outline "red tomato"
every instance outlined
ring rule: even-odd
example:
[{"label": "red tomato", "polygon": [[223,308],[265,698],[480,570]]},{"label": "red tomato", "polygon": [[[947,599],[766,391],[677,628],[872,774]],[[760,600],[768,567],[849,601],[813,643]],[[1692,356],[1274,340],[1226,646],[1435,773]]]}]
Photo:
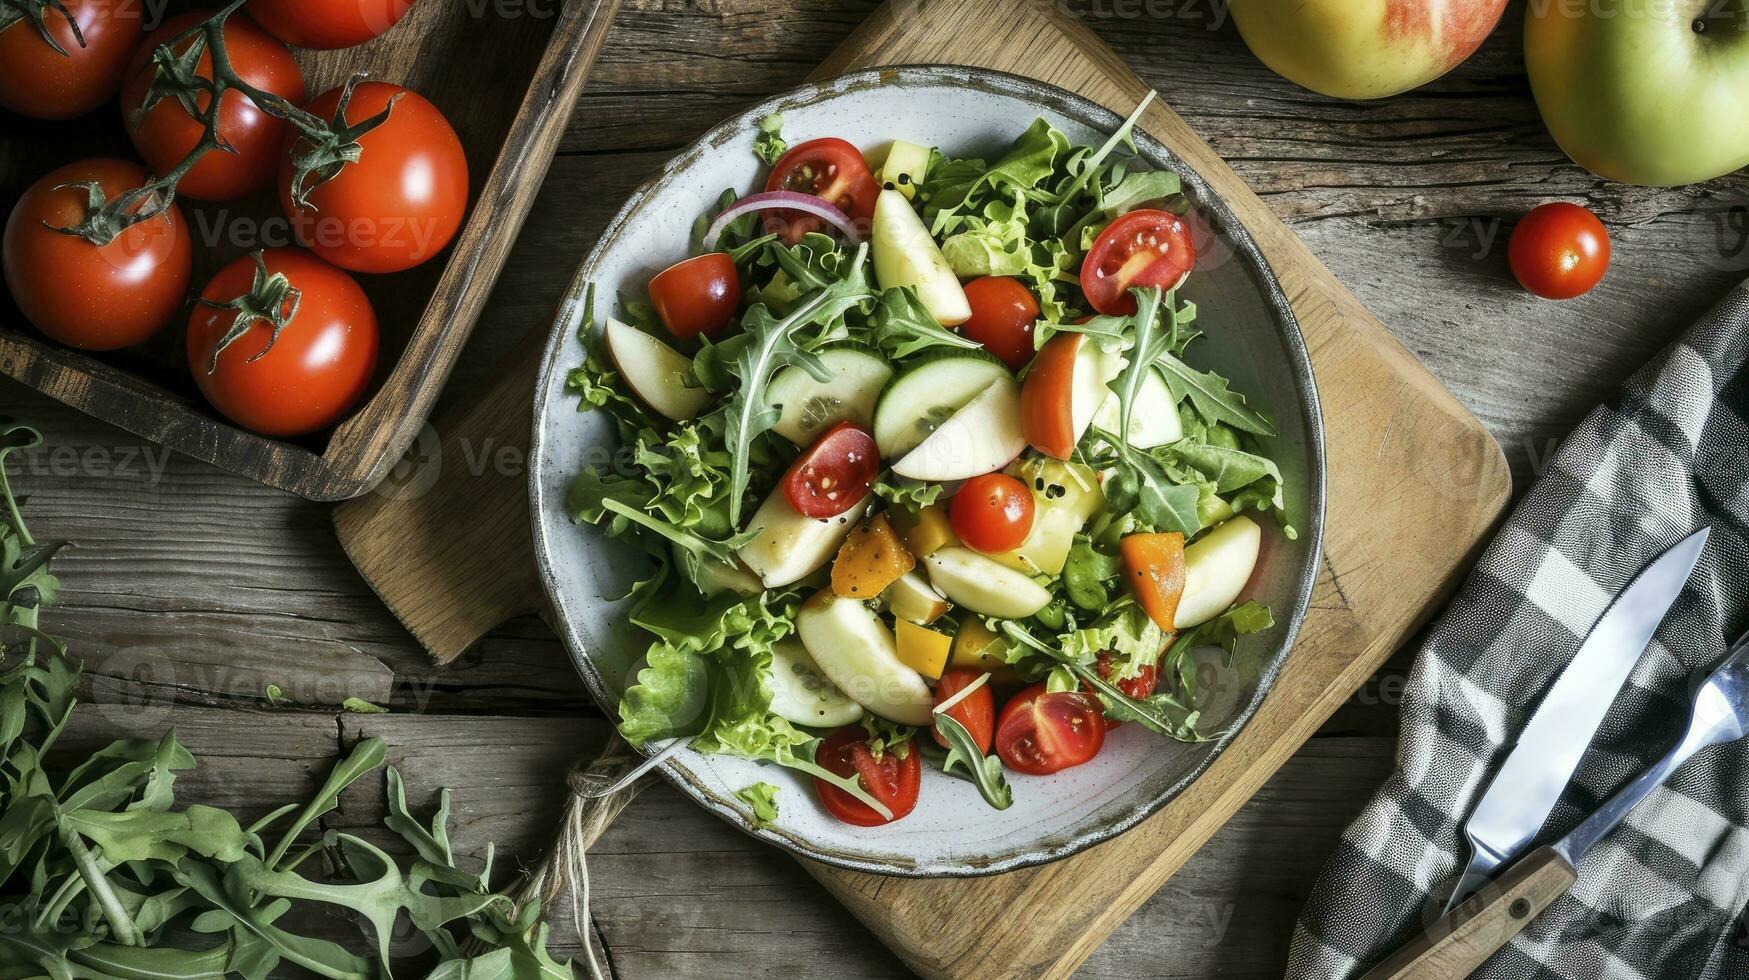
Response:
[{"label": "red tomato", "polygon": [[[816,760],[820,766],[840,777],[856,777],[864,790],[891,810],[895,821],[911,813],[917,801],[921,776],[920,755],[915,746],[907,745],[901,750],[888,750],[877,759],[868,746],[865,732],[858,726],[847,726],[828,735],[816,753]],[[836,786],[816,778],[814,784],[822,803],[832,815],[845,822],[861,826],[877,826],[891,822],[874,810]]]},{"label": "red tomato", "polygon": [[1086,334],[1062,333],[1051,338],[1037,354],[1023,382],[1021,396],[1021,416],[1022,430],[1029,444],[1045,455],[1065,460],[1073,456],[1079,434],[1074,423],[1075,368]]},{"label": "red tomato", "polygon": [[[804,142],[791,148],[779,158],[766,182],[765,191],[792,191],[820,197],[841,210],[861,228],[867,228],[872,219],[876,202],[881,188],[861,154],[852,144],[837,138],[821,138]],[[823,223],[821,219],[800,212],[777,210],[767,212],[764,221],[765,230],[792,244],[809,232],[819,229]]]},{"label": "red tomato", "polygon": [[[1154,665],[1144,665],[1134,676],[1122,679],[1116,682],[1115,686],[1128,697],[1139,700],[1144,699],[1152,695],[1158,679],[1158,667]],[[1113,660],[1112,653],[1101,653],[1096,660],[1096,670],[1101,678],[1110,682]],[[1108,729],[1120,728],[1123,722],[1104,716],[1104,723]],[[1083,691],[1098,704],[1096,691],[1088,684],[1083,684]]]},{"label": "red tomato", "polygon": [[113,350],[141,342],[169,322],[182,308],[191,275],[192,249],[187,225],[174,203],[163,214],[131,226],[102,247],[44,226],[75,227],[87,216],[87,190],[67,184],[97,182],[107,200],[144,185],[148,175],[135,163],[120,160],[92,159],[70,164],[46,175],[26,190],[12,210],[4,232],[4,274],[12,296],[27,319],[55,341],[87,350]]},{"label": "red tomato", "polygon": [[1004,706],[997,723],[995,746],[1001,761],[1010,769],[1030,775],[1046,775],[1090,761],[1102,749],[1106,729],[1098,702],[1079,692],[1047,692],[1042,682],[1021,690]]},{"label": "red tomato", "polygon": [[1164,533],[1138,533],[1126,535],[1119,542],[1125,578],[1135,599],[1156,626],[1168,633],[1174,632],[1176,613],[1185,588],[1186,568],[1184,537],[1181,532]]},{"label": "red tomato", "polygon": [[120,86],[125,67],[143,31],[143,14],[138,0],[63,0],[64,14],[51,8],[44,13],[44,24],[61,51],[48,44],[28,17],[20,19],[0,32],[0,107],[29,117],[48,120],[69,119],[90,112],[111,98]]},{"label": "red tomato", "polygon": [[[301,242],[329,262],[354,271],[381,273],[400,271],[427,261],[447,246],[460,227],[468,204],[468,168],[462,144],[440,111],[417,93],[389,83],[365,82],[357,85],[345,114],[348,125],[372,118],[399,96],[387,121],[359,138],[360,160],[342,166],[338,175],[309,191],[307,209],[293,204],[291,149],[303,139],[291,133],[281,158],[279,184],[281,203]],[[305,107],[314,114],[333,120],[344,89],[333,89]]]},{"label": "red tomato", "polygon": [[1034,357],[1033,324],[1040,316],[1040,308],[1029,290],[1015,279],[1008,277],[986,276],[966,284],[964,290],[973,315],[957,329],[965,336],[978,342],[1012,369],[1018,371]]},{"label": "red tomato", "polygon": [[782,478],[781,484],[786,498],[797,513],[809,518],[824,519],[841,515],[861,501],[870,491],[880,465],[878,449],[871,434],[851,421],[842,421],[828,428],[793,462]]},{"label": "red tomato", "polygon": [[1163,211],[1143,208],[1126,214],[1113,221],[1095,240],[1083,261],[1079,281],[1091,307],[1105,315],[1127,315],[1135,312],[1136,306],[1130,288],[1155,286],[1171,290],[1183,282],[1194,265],[1196,254],[1189,227],[1179,216]]},{"label": "red tomato", "polygon": [[1541,297],[1559,300],[1574,298],[1591,290],[1603,277],[1610,263],[1611,247],[1607,229],[1592,212],[1581,206],[1566,202],[1552,202],[1535,208],[1522,218],[1514,229],[1509,242],[1509,261],[1514,275],[1526,290]]},{"label": "red tomato", "polygon": [[[214,350],[235,321],[237,311],[198,305],[190,319],[187,343],[188,365],[201,391],[221,413],[243,427],[271,437],[301,435],[332,425],[357,402],[369,385],[379,347],[377,321],[365,293],[350,276],[297,248],[269,249],[264,256],[268,273],[283,275],[299,293],[297,309],[277,339],[271,341],[272,325],[258,320],[214,358]],[[257,269],[253,259],[245,257],[222,269],[201,293],[204,300],[223,304],[250,293]]]},{"label": "red tomato", "polygon": [[288,44],[307,49],[337,49],[359,45],[387,31],[410,9],[413,0],[250,0],[247,8],[251,16],[270,32]]},{"label": "red tomato", "polygon": [[[980,749],[987,754],[993,742],[995,709],[990,680],[985,682],[978,688],[958,701],[944,713],[964,726]],[[957,667],[945,671],[938,682],[935,691],[935,704],[940,705],[984,676],[985,670]],[[939,733],[935,733],[935,740],[946,748],[947,742]]]},{"label": "red tomato", "polygon": [[659,273],[649,284],[649,294],[657,316],[674,336],[684,339],[702,334],[715,337],[733,318],[740,299],[740,284],[734,262],[726,252],[712,252],[684,260]]},{"label": "red tomato", "polygon": [[952,529],[962,542],[975,550],[987,553],[1000,553],[1018,548],[1026,539],[1034,523],[1035,505],[1032,492],[1019,479],[1000,473],[991,473],[972,478],[964,483],[950,500],[949,513]]},{"label": "red tomato", "polygon": [[[237,151],[211,150],[178,182],[177,193],[200,200],[223,200],[239,197],[267,183],[275,172],[280,146],[289,127],[285,121],[261,110],[248,96],[234,90],[226,93],[220,113],[219,136]],[[143,115],[139,113],[155,75],[151,62],[155,49],[212,16],[207,12],[192,12],[170,19],[146,38],[129,63],[121,101],[123,120],[134,146],[155,173],[167,173],[181,163],[201,138],[204,128],[175,97],[164,97]],[[256,87],[298,105],[305,97],[302,72],[288,49],[241,14],[232,14],[225,23],[224,37],[227,54],[237,75]],[[203,53],[196,70],[199,77],[211,79],[211,56]],[[172,50],[183,52],[198,40],[191,37]],[[210,97],[202,94],[197,100],[203,111],[210,103]]]}]

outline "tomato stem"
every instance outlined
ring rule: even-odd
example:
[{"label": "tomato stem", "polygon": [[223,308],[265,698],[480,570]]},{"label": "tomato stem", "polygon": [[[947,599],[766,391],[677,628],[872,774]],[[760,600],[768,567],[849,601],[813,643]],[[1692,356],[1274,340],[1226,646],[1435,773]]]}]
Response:
[{"label": "tomato stem", "polygon": [[41,39],[57,53],[65,57],[70,57],[70,53],[59,43],[49,30],[46,20],[47,13],[53,11],[65,19],[80,48],[85,48],[87,44],[77,20],[67,9],[61,0],[0,0],[0,32],[22,20],[31,21]]},{"label": "tomato stem", "polygon": [[263,250],[253,253],[256,269],[251,287],[247,293],[224,302],[213,301],[202,298],[196,300],[197,304],[217,309],[231,309],[237,311],[232,322],[215,346],[207,370],[209,376],[216,371],[219,355],[240,338],[257,322],[266,322],[271,328],[270,337],[261,350],[250,356],[247,363],[252,363],[266,354],[295,316],[301,304],[302,294],[283,273],[268,273]]}]

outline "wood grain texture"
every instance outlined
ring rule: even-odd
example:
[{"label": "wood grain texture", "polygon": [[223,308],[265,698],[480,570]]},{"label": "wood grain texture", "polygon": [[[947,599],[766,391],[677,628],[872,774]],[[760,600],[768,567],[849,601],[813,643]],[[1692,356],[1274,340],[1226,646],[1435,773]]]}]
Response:
[{"label": "wood grain texture", "polygon": [[[1144,116],[1141,125],[1180,153],[1237,212],[1282,282],[1311,350],[1325,404],[1330,472],[1324,571],[1300,640],[1267,703],[1245,732],[1180,800],[1122,838],[1051,866],[975,881],[902,881],[803,863],[910,966],[926,976],[1066,976],[1171,876],[1389,655],[1453,578],[1506,501],[1511,485],[1504,460],[1488,433],[1356,301],[1199,137],[1171,110],[1160,106]],[[405,503],[380,496],[340,508],[336,529],[367,579],[440,661],[454,657],[499,620],[529,609],[531,557],[521,534],[455,535],[424,554],[419,545],[461,513],[496,505],[526,526],[527,504],[503,498],[505,480],[462,482],[448,474],[464,447],[509,439],[526,426],[533,360],[525,351],[491,391],[447,432],[440,475],[431,492]],[[1124,115],[1147,90],[1109,50],[1081,26],[1038,9],[978,0],[919,3],[900,0],[877,11],[816,71],[820,77],[880,64],[949,62],[1015,71],[1071,88]],[[1392,548],[1365,530],[1388,527]]]},{"label": "wood grain texture", "polygon": [[1526,856],[1493,882],[1364,975],[1363,980],[1465,980],[1529,925],[1533,919],[1571,889],[1578,879],[1574,867],[1550,846]]},{"label": "wood grain texture", "polygon": [[[50,396],[165,446],[313,500],[340,500],[365,492],[388,473],[416,437],[483,307],[546,173],[621,0],[566,0],[560,7],[525,8],[514,16],[493,5],[423,4],[389,32],[365,46],[333,52],[297,52],[311,93],[324,92],[357,71],[412,87],[441,107],[462,140],[472,178],[470,213],[444,259],[389,277],[365,277],[382,328],[384,352],[370,398],[330,433],[292,441],[263,437],[231,425],[206,408],[194,392],[181,351],[165,336],[118,355],[92,355],[43,341],[26,327],[0,330],[0,371]],[[196,288],[218,262],[271,243],[278,210],[267,194],[241,205],[195,207],[191,229],[203,251]],[[27,148],[6,147],[0,158],[7,173],[0,183],[14,183],[35,155]],[[28,142],[29,131],[11,134]]]}]

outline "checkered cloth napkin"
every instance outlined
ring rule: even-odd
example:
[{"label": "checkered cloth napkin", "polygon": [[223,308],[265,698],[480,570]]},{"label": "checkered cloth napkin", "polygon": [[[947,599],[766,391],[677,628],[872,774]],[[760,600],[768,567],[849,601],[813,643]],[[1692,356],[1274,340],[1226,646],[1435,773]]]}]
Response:
[{"label": "checkered cloth napkin", "polygon": [[[1345,835],[1320,877],[1295,931],[1288,980],[1330,980],[1358,976],[1434,921],[1468,855],[1459,829],[1532,711],[1612,599],[1658,553],[1704,523],[1712,528],[1711,541],[1693,580],[1642,658],[1537,841],[1544,844],[1565,833],[1678,740],[1687,718],[1689,686],[1723,657],[1728,641],[1749,625],[1749,284],[1745,284],[1628,383],[1614,403],[1596,409],[1563,444],[1431,633],[1410,677],[1402,708],[1402,736],[1395,772]],[[1707,749],[1685,766],[1580,863],[1578,884],[1473,976],[1493,980],[1745,980],[1749,968],[1749,741]]]}]

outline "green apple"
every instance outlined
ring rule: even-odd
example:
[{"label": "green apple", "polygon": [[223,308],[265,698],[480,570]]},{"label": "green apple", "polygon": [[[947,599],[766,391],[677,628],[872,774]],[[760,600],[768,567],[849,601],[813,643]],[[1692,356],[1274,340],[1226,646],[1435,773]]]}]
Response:
[{"label": "green apple", "polygon": [[1340,98],[1367,99],[1381,98],[1414,89],[1448,72],[1469,57],[1497,25],[1507,0],[1231,0],[1231,13],[1245,41],[1256,56],[1277,73],[1313,91]]},{"label": "green apple", "polygon": [[1547,127],[1562,150],[1583,167],[1605,178],[1638,184],[1674,186],[1710,179],[1749,166],[1749,0],[1624,0],[1601,7],[1578,0],[1546,0],[1528,5],[1524,52],[1534,95]]}]

